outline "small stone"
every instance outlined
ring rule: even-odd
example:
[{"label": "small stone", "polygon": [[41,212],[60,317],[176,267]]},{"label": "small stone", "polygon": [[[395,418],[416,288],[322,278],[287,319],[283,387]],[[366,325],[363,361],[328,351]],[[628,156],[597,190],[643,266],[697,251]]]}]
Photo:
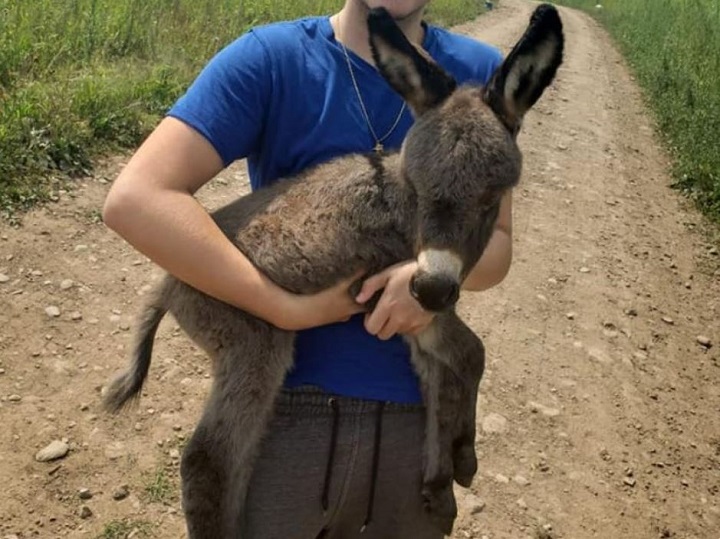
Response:
[{"label": "small stone", "polygon": [[56,306],[49,306],[45,309],[45,313],[46,313],[48,317],[56,317],[60,316],[61,312],[59,308]]},{"label": "small stone", "polygon": [[577,313],[573,312],[568,312],[567,314],[566,312],[566,316],[569,320],[573,320],[577,317]]},{"label": "small stone", "polygon": [[81,500],[88,500],[92,498],[93,496],[92,492],[87,488],[82,488],[78,490],[78,495]]},{"label": "small stone", "polygon": [[483,419],[482,426],[482,430],[486,433],[494,433],[499,434],[507,432],[508,428],[507,423],[507,419],[501,415],[496,413],[490,413]]},{"label": "small stone", "polygon": [[627,476],[623,478],[623,483],[628,486],[633,487],[636,485],[636,479],[630,476]]},{"label": "small stone", "polygon": [[520,475],[517,475],[513,477],[513,482],[521,486],[526,486],[530,484],[530,481],[526,478],[525,477]]},{"label": "small stone", "polygon": [[476,495],[471,492],[468,492],[463,495],[458,497],[457,501],[460,510],[467,513],[472,514],[479,514],[484,510],[485,506],[485,502]]},{"label": "small stone", "polygon": [[669,325],[673,325],[674,324],[674,320],[671,318],[667,316],[663,316],[662,319],[662,321]]},{"label": "small stone", "polygon": [[22,399],[21,395],[13,394],[9,396],[8,399],[11,402],[20,402]]},{"label": "small stone", "polygon": [[708,251],[709,254],[714,256],[719,254],[718,248],[713,246]]},{"label": "small stone", "polygon": [[636,317],[638,314],[637,310],[634,308],[629,308],[625,310],[625,314],[628,316],[632,317]]},{"label": "small stone", "polygon": [[75,246],[74,251],[77,252],[84,251],[88,249],[88,246],[83,244],[81,244]]},{"label": "small stone", "polygon": [[590,269],[586,267],[581,267],[579,270],[580,273],[589,273],[590,271]]},{"label": "small stone", "polygon": [[702,335],[698,336],[697,335],[697,339],[698,345],[699,344],[705,348],[708,349],[712,347],[712,343],[710,339],[706,336]]},{"label": "small stone", "polygon": [[65,457],[69,451],[69,446],[66,442],[59,440],[55,440],[49,444],[49,445],[37,452],[35,459],[40,462],[45,462],[54,460]]},{"label": "small stone", "polygon": [[129,489],[127,485],[123,485],[114,491],[112,496],[114,500],[119,501],[120,501],[128,497],[129,493]]},{"label": "small stone", "polygon": [[9,281],[10,281],[10,277],[8,275],[0,273],[0,283],[5,283]]},{"label": "small stone", "polygon": [[527,504],[524,499],[520,498],[516,502],[519,507],[523,509],[527,509],[528,508]]},{"label": "small stone", "polygon": [[169,454],[170,458],[176,460],[180,459],[180,453],[178,449],[171,449],[168,454]]},{"label": "small stone", "polygon": [[557,417],[560,413],[560,409],[548,407],[533,401],[529,401],[528,405],[532,412],[535,413],[539,412],[548,417]]},{"label": "small stone", "polygon": [[587,351],[590,359],[604,365],[612,364],[612,358],[602,350],[596,348],[592,348]]},{"label": "small stone", "polygon": [[71,289],[74,284],[73,280],[67,279],[66,279],[62,281],[61,280],[60,287],[62,290],[66,290]]},{"label": "small stone", "polygon": [[[127,455],[127,450],[122,442],[117,441],[113,442],[106,447],[105,452],[106,457],[112,460],[116,460],[123,457]],[[97,417],[92,415],[88,417],[89,420],[93,420]]]},{"label": "small stone", "polygon": [[83,505],[80,510],[79,515],[81,519],[85,519],[90,518],[93,514],[91,510],[88,506],[84,505]]},{"label": "small stone", "polygon": [[510,480],[509,479],[507,476],[498,473],[498,474],[495,475],[495,481],[497,481],[499,483],[508,484]]},{"label": "small stone", "polygon": [[481,500],[478,500],[478,502],[474,504],[470,507],[470,514],[475,515],[480,513],[484,510],[485,506],[485,502]]},{"label": "small stone", "polygon": [[80,406],[80,410],[83,411],[88,411],[89,409],[89,404],[85,403],[82,403]]}]

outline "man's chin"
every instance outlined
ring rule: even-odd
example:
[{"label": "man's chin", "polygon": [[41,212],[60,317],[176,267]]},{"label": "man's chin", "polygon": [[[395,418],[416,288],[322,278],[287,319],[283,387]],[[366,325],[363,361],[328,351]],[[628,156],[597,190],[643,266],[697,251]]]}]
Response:
[{"label": "man's chin", "polygon": [[[422,11],[428,2],[422,2],[419,6],[417,2],[398,2],[378,0],[363,0],[363,3],[369,10],[374,8],[385,7],[393,19],[399,22],[412,18]],[[406,3],[412,5],[403,6]]]}]

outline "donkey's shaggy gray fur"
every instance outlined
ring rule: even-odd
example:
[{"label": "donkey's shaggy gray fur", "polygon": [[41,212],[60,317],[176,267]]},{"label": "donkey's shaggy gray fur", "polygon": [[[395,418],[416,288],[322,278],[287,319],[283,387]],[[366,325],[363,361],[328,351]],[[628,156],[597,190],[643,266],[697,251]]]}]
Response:
[{"label": "donkey's shaggy gray fur", "polygon": [[[468,487],[476,473],[475,414],[477,391],[484,367],[484,348],[480,339],[459,319],[454,310],[461,283],[482,254],[494,227],[502,196],[520,180],[522,158],[515,139],[523,116],[553,79],[562,60],[563,37],[560,19],[553,6],[541,5],[534,13],[526,32],[486,87],[458,86],[448,74],[407,41],[391,17],[383,9],[373,10],[367,18],[375,64],[391,86],[403,96],[417,118],[399,153],[382,156],[353,155],[339,158],[239,199],[213,213],[215,222],[243,253],[275,283],[295,293],[316,293],[363,268],[370,275],[402,260],[417,259],[420,266],[411,283],[411,293],[426,308],[437,313],[429,327],[417,337],[406,337],[414,366],[420,378],[427,417],[422,493],[430,516],[445,534],[451,531],[456,514],[452,480]],[[168,274],[152,294],[141,316],[131,369],[111,383],[104,398],[108,410],[116,411],[139,393],[149,369],[155,332],[165,313],[170,312],[190,338],[208,353],[214,364],[214,383],[202,417],[183,454],[181,465],[184,507],[190,539],[240,538],[246,491],[258,447],[285,376],[292,365],[294,335],[204,294]]]}]

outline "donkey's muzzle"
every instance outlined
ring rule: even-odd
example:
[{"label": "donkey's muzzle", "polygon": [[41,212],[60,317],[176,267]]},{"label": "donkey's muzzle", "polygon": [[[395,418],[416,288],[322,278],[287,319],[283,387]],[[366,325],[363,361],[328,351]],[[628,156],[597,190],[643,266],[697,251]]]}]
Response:
[{"label": "donkey's muzzle", "polygon": [[411,294],[421,305],[426,310],[436,312],[442,311],[453,306],[458,301],[460,288],[458,282],[450,276],[444,275],[430,274],[419,271],[411,278],[410,285],[410,290]]}]

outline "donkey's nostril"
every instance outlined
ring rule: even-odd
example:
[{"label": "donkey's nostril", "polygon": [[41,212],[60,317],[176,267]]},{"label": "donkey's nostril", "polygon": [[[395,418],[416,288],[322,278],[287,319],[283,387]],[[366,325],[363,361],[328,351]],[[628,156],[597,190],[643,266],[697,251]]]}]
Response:
[{"label": "donkey's nostril", "polygon": [[417,300],[419,299],[419,293],[417,280],[416,275],[411,276],[410,285],[410,290],[411,296]]},{"label": "donkey's nostril", "polygon": [[447,294],[444,299],[443,303],[447,306],[453,305],[459,298],[459,285],[456,283],[451,283],[448,289]]},{"label": "donkey's nostril", "polygon": [[412,278],[410,282],[410,294],[427,310],[437,312],[441,311],[455,304],[459,297],[459,285],[455,280],[442,276],[419,273]]}]

